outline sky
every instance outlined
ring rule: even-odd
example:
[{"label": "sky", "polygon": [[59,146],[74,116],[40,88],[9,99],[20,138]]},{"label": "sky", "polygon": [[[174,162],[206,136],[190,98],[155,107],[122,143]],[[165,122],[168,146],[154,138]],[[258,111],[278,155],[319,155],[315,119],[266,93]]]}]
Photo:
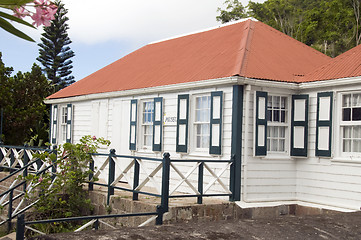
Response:
[{"label": "sky", "polygon": [[[90,0],[62,0],[68,12],[67,16],[69,28],[68,33],[73,43],[69,45],[76,55],[72,58],[73,64],[73,75],[76,81],[81,79],[149,43],[156,41],[213,27],[222,24],[216,21],[218,7],[225,9],[224,0],[140,0],[134,1],[126,0],[106,0],[102,1]],[[0,28],[0,52],[2,52],[2,59],[6,66],[14,68],[14,73],[20,71],[25,72],[30,71],[33,63],[41,64],[36,61],[38,53],[42,27],[35,29],[19,26],[19,28],[34,39],[37,43],[28,42],[12,35]],[[240,0],[245,7],[249,0]],[[265,0],[258,0],[254,2],[264,2]],[[32,22],[30,18],[25,20]]]}]

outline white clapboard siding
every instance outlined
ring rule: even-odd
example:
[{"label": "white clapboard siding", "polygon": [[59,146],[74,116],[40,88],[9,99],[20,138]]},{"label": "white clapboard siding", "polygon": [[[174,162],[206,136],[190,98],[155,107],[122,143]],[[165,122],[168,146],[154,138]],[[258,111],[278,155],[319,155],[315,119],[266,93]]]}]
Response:
[{"label": "white clapboard siding", "polygon": [[72,125],[73,131],[73,142],[77,142],[81,139],[80,138],[86,135],[90,134],[91,127],[90,122],[91,124],[91,112],[89,111],[91,107],[91,103],[89,101],[85,101],[83,102],[77,102],[73,104],[73,127]]},{"label": "white clapboard siding", "polygon": [[[340,108],[336,103],[335,99],[338,92],[346,92],[350,89],[336,88],[323,90],[318,92],[323,92],[334,91],[333,121],[332,132],[333,137],[332,144],[332,158],[315,157],[316,135],[317,105],[317,91],[308,92],[310,98],[309,115],[309,139],[308,152],[310,157],[305,161],[299,161],[297,165],[297,198],[302,201],[306,201],[331,205],[355,209],[360,209],[361,189],[359,186],[361,179],[361,164],[356,163],[352,163],[352,159],[344,158],[347,162],[342,162],[342,157],[337,155],[336,149],[341,143],[341,139],[334,138],[338,129],[337,120],[342,112]],[[336,161],[333,159],[339,159]]]},{"label": "white clapboard siding", "polygon": [[[247,159],[242,159],[244,163],[242,175],[247,177],[242,179],[242,189],[243,199],[247,201],[270,201],[295,200],[297,183],[296,178],[296,166],[295,161],[291,158],[279,160],[273,156],[272,159],[265,157],[254,157],[254,102],[255,92],[260,90],[268,92],[269,95],[280,94],[278,90],[270,88],[271,89],[264,89],[252,88],[250,93],[249,110],[246,114],[246,109],[245,102],[243,107],[244,115],[248,114],[248,128],[244,125],[244,133],[248,130],[248,136],[247,149],[244,148],[245,141],[243,139],[243,150],[247,157]],[[243,172],[246,167],[247,173]],[[243,120],[245,124],[245,116]]]}]

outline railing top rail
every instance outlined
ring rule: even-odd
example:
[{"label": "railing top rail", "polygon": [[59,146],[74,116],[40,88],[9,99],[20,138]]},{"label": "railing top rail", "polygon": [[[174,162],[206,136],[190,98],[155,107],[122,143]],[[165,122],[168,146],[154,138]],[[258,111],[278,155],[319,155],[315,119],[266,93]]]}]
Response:
[{"label": "railing top rail", "polygon": [[37,147],[21,146],[5,145],[0,145],[0,147],[2,147],[12,149],[24,149],[28,150],[41,151],[51,151],[53,150],[47,147]]},{"label": "railing top rail", "polygon": [[183,160],[185,159],[170,159],[171,162],[196,162],[207,163],[205,162],[212,163],[231,163],[234,161],[232,160],[217,160],[209,159],[205,160],[193,159]]},{"label": "railing top rail", "polygon": [[[123,158],[138,159],[142,160],[157,161],[162,161],[162,158],[155,158],[139,156],[125,155],[119,155],[115,154],[113,155],[112,156],[112,157]],[[91,153],[91,155],[96,156],[109,156],[109,153]]]}]

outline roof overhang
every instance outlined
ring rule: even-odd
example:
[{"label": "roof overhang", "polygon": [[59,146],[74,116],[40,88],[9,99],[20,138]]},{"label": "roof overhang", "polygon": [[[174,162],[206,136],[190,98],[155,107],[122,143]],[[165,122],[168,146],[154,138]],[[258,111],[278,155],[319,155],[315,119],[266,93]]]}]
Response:
[{"label": "roof overhang", "polygon": [[337,79],[320,81],[297,83],[286,82],[280,81],[249,78],[238,76],[198,81],[189,83],[184,83],[169,85],[148,88],[128,90],[111,92],[91,94],[71,97],[66,98],[50,99],[45,100],[45,104],[54,104],[68,102],[75,102],[92,100],[122,97],[130,97],[144,95],[164,93],[185,91],[195,89],[216,87],[230,85],[247,85],[263,87],[286,89],[296,91],[301,91],[310,89],[330,87],[337,87],[355,84],[359,84],[361,80],[361,76],[357,77]]}]

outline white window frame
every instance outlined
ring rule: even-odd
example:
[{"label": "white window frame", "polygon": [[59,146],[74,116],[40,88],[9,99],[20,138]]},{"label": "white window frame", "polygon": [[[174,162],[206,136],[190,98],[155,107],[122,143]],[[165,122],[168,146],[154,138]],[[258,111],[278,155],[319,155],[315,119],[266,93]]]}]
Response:
[{"label": "white window frame", "polygon": [[[291,114],[291,97],[290,95],[286,95],[269,93],[268,95],[267,108],[267,156],[284,155],[285,155],[289,156],[290,152],[290,136]],[[281,116],[281,98],[286,98],[285,118],[285,122],[281,122],[270,121],[269,119],[269,115],[268,111],[271,110],[271,111],[275,110],[274,108],[270,109],[269,108],[268,101],[269,103],[270,98],[276,98],[276,97],[280,98],[280,106],[279,111]],[[273,127],[283,127],[285,128],[284,139],[284,151],[273,151],[271,150],[272,146],[271,141],[272,143],[272,139],[270,139],[269,133]],[[280,140],[280,137],[278,137],[278,140]],[[273,113],[272,116],[273,118]]]},{"label": "white window frame", "polygon": [[[337,128],[338,128],[338,139],[340,139],[340,141],[338,145],[338,155],[342,157],[353,157],[358,158],[359,161],[361,157],[361,152],[344,152],[344,141],[343,128],[346,127],[350,127],[357,126],[361,127],[361,120],[353,121],[352,119],[349,121],[344,121],[343,118],[343,110],[346,108],[350,108],[352,109],[352,102],[351,103],[351,106],[344,107],[343,104],[343,100],[345,95],[351,95],[351,102],[352,98],[354,94],[361,94],[361,91],[357,91],[353,92],[354,91],[350,91],[348,92],[342,92],[338,94],[337,109],[339,113]],[[352,136],[350,137],[351,141],[353,140]],[[350,145],[351,149],[353,148],[352,144]],[[352,110],[351,111],[351,117],[352,115]]]},{"label": "white window frame", "polygon": [[[146,100],[142,100],[140,106],[141,106],[140,123],[139,125],[140,129],[140,145],[142,150],[147,151],[152,151],[153,141],[153,129],[154,109],[154,99],[144,99]],[[150,119],[150,121],[147,121],[147,123],[144,122],[145,118],[145,104],[152,104],[152,111]],[[150,145],[147,145],[145,144],[146,136],[150,137],[149,144]],[[145,127],[146,128],[150,129],[151,133],[151,134],[146,135],[145,131]]]},{"label": "white window frame", "polygon": [[[191,123],[190,127],[191,131],[190,130],[191,139],[190,143],[191,149],[190,147],[191,152],[196,153],[204,154],[208,155],[209,153],[210,130],[211,108],[211,93],[206,93],[208,94],[201,94],[193,95],[192,97],[191,110],[190,108],[192,118],[191,119]],[[208,111],[209,111],[208,122],[206,121],[197,121],[197,99],[200,98],[204,98],[202,97],[207,97],[209,102],[209,106]],[[202,125],[204,124],[208,124],[208,145],[207,143],[205,147],[197,147],[197,135],[198,137],[197,130],[197,125]]]}]

